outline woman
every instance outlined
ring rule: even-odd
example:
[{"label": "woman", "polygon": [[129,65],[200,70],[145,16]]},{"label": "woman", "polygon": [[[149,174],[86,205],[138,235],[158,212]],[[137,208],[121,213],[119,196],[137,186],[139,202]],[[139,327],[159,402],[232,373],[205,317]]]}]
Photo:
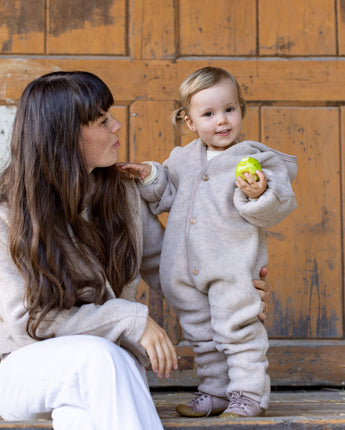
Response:
[{"label": "woman", "polygon": [[[158,221],[150,216],[140,199],[134,184],[122,178],[114,166],[118,157],[120,123],[108,112],[114,100],[107,86],[93,74],[82,72],[60,72],[46,75],[29,84],[20,99],[11,142],[11,163],[1,177],[0,238],[1,247],[0,258],[1,275],[0,286],[0,353],[3,358],[0,365],[0,415],[6,419],[33,419],[43,413],[52,411],[54,429],[114,429],[121,424],[121,429],[162,429],[161,424],[141,374],[148,357],[158,376],[169,376],[171,368],[177,368],[176,352],[167,335],[147,314],[147,307],[134,301],[136,289],[140,279],[139,270],[147,282],[154,287],[160,287],[157,275],[162,232]],[[136,360],[115,344],[121,344],[135,355]]]},{"label": "woman", "polygon": [[[120,123],[109,113],[113,98],[107,86],[95,75],[85,72],[57,72],[42,76],[30,83],[24,91],[19,103],[11,143],[11,161],[0,182],[0,415],[6,420],[26,420],[52,416],[54,429],[113,429],[163,429],[145,381],[144,366],[150,364],[159,377],[169,377],[171,369],[178,369],[176,352],[166,333],[148,315],[147,307],[135,301],[136,290],[141,275],[150,286],[159,290],[158,266],[163,232],[157,219],[152,217],[141,200],[134,182],[125,178],[115,167],[118,157]],[[267,284],[263,281],[256,281],[264,297]]]}]

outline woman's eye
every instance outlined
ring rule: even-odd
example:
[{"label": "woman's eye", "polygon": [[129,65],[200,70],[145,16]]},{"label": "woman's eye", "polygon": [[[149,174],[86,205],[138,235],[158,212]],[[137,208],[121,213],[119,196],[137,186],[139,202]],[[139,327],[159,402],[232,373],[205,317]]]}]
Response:
[{"label": "woman's eye", "polygon": [[104,118],[101,122],[102,125],[106,124],[106,123],[108,119],[109,118]]}]

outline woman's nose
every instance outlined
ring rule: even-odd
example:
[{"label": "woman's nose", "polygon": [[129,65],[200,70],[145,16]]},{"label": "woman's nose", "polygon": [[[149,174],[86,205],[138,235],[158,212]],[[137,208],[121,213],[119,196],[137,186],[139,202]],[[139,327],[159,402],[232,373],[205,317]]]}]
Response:
[{"label": "woman's nose", "polygon": [[118,132],[120,129],[121,131],[122,125],[116,118],[112,117],[113,119],[113,124],[111,126],[111,132],[114,133]]}]

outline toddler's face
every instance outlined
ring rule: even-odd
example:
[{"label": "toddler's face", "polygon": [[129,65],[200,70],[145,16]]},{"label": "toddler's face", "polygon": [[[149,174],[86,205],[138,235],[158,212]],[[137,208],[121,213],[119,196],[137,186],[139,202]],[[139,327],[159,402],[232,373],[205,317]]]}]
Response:
[{"label": "toddler's face", "polygon": [[228,148],[236,142],[241,132],[242,121],[241,110],[237,91],[234,85],[230,79],[224,79],[217,84],[209,88],[200,91],[192,96],[190,104],[189,114],[186,118],[186,122],[188,126],[193,132],[197,132],[202,141],[207,145],[209,150],[224,150]]}]

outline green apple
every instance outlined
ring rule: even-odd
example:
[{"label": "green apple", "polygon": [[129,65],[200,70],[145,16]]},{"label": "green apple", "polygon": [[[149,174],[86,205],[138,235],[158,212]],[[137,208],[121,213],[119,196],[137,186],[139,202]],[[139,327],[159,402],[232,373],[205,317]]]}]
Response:
[{"label": "green apple", "polygon": [[254,158],[250,157],[246,157],[241,159],[236,168],[236,179],[239,175],[242,179],[247,180],[243,173],[248,173],[252,176],[255,181],[259,181],[259,178],[255,171],[259,170],[262,171],[260,163]]}]

